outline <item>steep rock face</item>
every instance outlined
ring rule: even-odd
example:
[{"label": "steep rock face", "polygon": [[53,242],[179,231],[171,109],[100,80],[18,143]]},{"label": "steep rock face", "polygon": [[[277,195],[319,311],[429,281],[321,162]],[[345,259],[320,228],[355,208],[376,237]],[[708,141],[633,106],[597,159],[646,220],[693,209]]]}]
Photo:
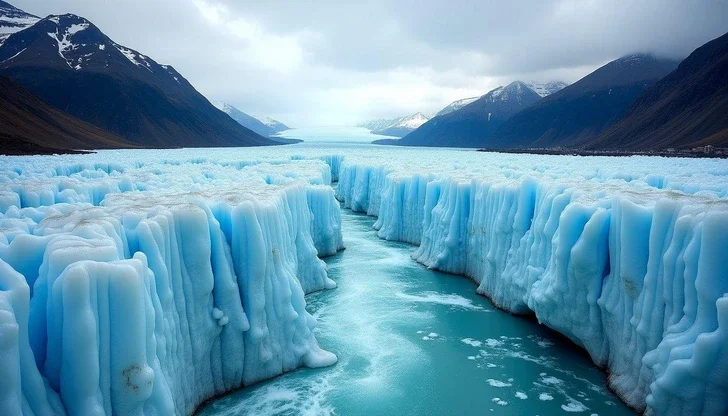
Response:
[{"label": "steep rock face", "polygon": [[679,65],[677,69],[648,89],[644,93],[631,107],[620,122],[589,143],[589,147],[615,149],[650,149],[681,148],[704,145],[728,146],[728,64],[728,33],[697,49]]},{"label": "steep rock face", "polygon": [[407,146],[471,147],[487,147],[492,134],[503,122],[521,110],[538,101],[541,97],[532,90],[523,82],[517,81],[503,87],[496,88],[480,98],[458,110],[432,119],[402,139],[394,141],[375,141],[379,144],[391,144]]},{"label": "steep rock face", "polygon": [[269,145],[271,141],[241,126],[213,106],[200,94],[172,66],[160,65],[149,57],[114,42],[89,21],[79,16],[68,14],[59,16],[49,16],[24,29],[9,35],[0,48],[0,73],[23,85],[51,105],[73,116],[116,134],[137,145],[162,147],[236,146]]},{"label": "steep rock face", "polygon": [[94,149],[134,147],[120,137],[77,119],[45,103],[36,96],[21,86],[0,75],[0,152],[7,154],[27,154],[48,153],[78,149]]},{"label": "steep rock face", "polygon": [[537,103],[515,115],[500,126],[487,147],[492,148],[546,147],[570,147],[582,145],[618,121],[641,94],[652,85],[677,67],[678,61],[660,59],[647,55],[630,55],[608,63],[575,83],[559,91],[544,98]]}]

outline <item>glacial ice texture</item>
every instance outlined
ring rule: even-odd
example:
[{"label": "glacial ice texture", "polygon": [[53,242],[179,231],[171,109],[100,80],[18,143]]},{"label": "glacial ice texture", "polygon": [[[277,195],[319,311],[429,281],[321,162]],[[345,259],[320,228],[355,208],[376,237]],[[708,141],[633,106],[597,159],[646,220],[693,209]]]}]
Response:
[{"label": "glacial ice texture", "polygon": [[134,152],[115,152],[79,157],[2,158],[0,170],[0,415],[191,414],[200,403],[211,397],[303,366],[316,367],[334,364],[337,356],[320,348],[313,333],[317,321],[305,310],[304,293],[334,287],[319,256],[330,255],[343,248],[339,205],[332,190],[330,165],[321,160],[259,160],[212,162],[195,159],[163,161],[132,159]]},{"label": "glacial ice texture", "polygon": [[314,335],[315,319],[305,311],[304,293],[334,287],[320,258],[343,248],[340,212],[329,183],[339,180],[335,195],[346,207],[378,217],[375,226],[381,238],[417,244],[415,259],[431,268],[469,276],[496,305],[517,314],[532,314],[588,351],[595,363],[608,369],[610,386],[631,406],[655,415],[712,415],[728,413],[728,163],[718,160],[507,155],[451,150],[377,148],[373,146],[296,146],[272,148],[153,151],[104,151],[94,155],[0,158],[0,414],[189,414],[205,399],[303,365],[315,367],[333,363],[336,358],[318,346]]},{"label": "glacial ice texture", "polygon": [[559,331],[588,352],[595,363],[609,370],[609,384],[631,407],[655,415],[728,415],[728,178],[728,165],[725,161],[651,158],[595,158],[510,155],[440,151],[427,154],[404,148],[398,157],[379,158],[372,155],[345,158],[340,169],[337,196],[346,207],[379,217],[375,225],[381,238],[410,242],[419,246],[412,257],[430,268],[471,277],[478,285],[478,291],[498,306],[515,314],[534,314],[541,323]]}]

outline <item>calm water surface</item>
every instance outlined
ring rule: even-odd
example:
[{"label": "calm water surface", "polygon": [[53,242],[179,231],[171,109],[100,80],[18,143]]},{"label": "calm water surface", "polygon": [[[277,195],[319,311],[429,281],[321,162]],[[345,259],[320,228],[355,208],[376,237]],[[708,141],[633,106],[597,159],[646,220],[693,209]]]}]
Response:
[{"label": "calm water surface", "polygon": [[205,406],[200,415],[519,415],[632,415],[634,414],[605,388],[605,375],[594,367],[586,355],[563,338],[527,319],[515,317],[494,308],[485,298],[475,294],[476,285],[466,278],[430,271],[411,259],[412,246],[380,240],[372,229],[373,218],[342,210],[346,250],[326,259],[330,277],[338,283],[337,289],[307,295],[308,309],[319,321],[317,337],[321,346],[337,354],[339,359],[335,366],[322,369],[301,369],[228,395]]}]

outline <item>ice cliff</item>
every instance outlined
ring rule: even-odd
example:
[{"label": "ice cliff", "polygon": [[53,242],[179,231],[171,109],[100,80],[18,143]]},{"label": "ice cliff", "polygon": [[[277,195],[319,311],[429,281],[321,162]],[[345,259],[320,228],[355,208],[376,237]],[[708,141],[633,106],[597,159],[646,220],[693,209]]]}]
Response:
[{"label": "ice cliff", "polygon": [[319,347],[313,332],[317,322],[305,309],[304,293],[334,287],[319,256],[330,255],[343,248],[339,207],[332,190],[330,165],[318,160],[257,161],[214,163],[203,160],[148,162],[127,159],[132,153],[119,152],[115,163],[87,163],[88,158],[37,158],[4,159],[0,167],[0,405],[0,415],[190,414],[206,399],[301,366],[316,367],[334,364],[337,357]]},{"label": "ice cliff", "polygon": [[631,406],[652,415],[728,415],[728,211],[726,167],[714,161],[712,171],[695,162],[655,158],[608,158],[542,157],[481,154],[477,163],[475,157],[446,159],[445,153],[429,159],[402,157],[408,163],[384,161],[373,157],[346,158],[341,166],[337,196],[346,207],[379,217],[375,225],[381,238],[418,244],[414,259],[431,268],[471,277],[478,285],[477,290],[500,307],[515,314],[534,314],[540,322],[563,334],[588,351],[594,362],[608,370],[610,386]]},{"label": "ice cliff", "polygon": [[375,226],[380,237],[415,244],[414,258],[428,267],[469,276],[496,305],[515,314],[531,314],[585,349],[609,374],[609,383],[627,403],[652,415],[728,415],[728,165],[722,160],[505,155],[449,150],[333,147],[285,148],[105,151],[94,155],[0,158],[0,414],[189,414],[205,399],[298,367],[331,364],[336,358],[319,347],[314,336],[315,319],[305,311],[304,293],[334,287],[320,258],[343,248],[339,207],[329,183],[339,180],[335,195],[347,207],[378,217]]}]

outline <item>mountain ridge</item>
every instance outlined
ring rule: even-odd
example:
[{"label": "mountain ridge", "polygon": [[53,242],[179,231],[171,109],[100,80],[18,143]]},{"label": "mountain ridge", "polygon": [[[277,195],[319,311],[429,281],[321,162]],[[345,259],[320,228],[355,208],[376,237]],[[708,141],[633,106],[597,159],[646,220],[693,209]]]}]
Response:
[{"label": "mountain ridge", "polygon": [[587,145],[592,148],[648,149],[687,148],[706,145],[728,146],[728,63],[728,32],[696,49],[672,72],[656,83],[639,97],[619,122]]},{"label": "mountain ridge", "polygon": [[413,114],[393,119],[383,119],[373,120],[357,125],[357,127],[363,127],[368,129],[374,134],[386,136],[401,137],[413,131],[428,121],[431,118],[421,112],[418,112]]},{"label": "mountain ridge", "polygon": [[410,146],[455,147],[481,147],[486,144],[490,136],[501,123],[511,116],[527,106],[542,98],[521,81],[515,81],[505,86],[497,87],[473,102],[455,111],[433,118],[411,133],[399,140],[383,139],[372,143],[379,144]]},{"label": "mountain ridge", "polygon": [[161,65],[148,56],[114,42],[87,19],[73,14],[49,15],[26,28],[9,35],[0,47],[0,73],[27,88],[47,103],[75,117],[120,136],[134,145],[158,147],[203,147],[265,145],[278,144],[240,125],[212,105],[180,74],[171,65]]},{"label": "mountain ridge", "polygon": [[542,148],[579,146],[593,138],[620,119],[634,101],[649,87],[677,67],[678,61],[656,58],[650,55],[636,54],[622,57],[608,63],[567,87],[542,99],[529,108],[523,110],[502,124],[494,134],[487,147],[497,149],[532,147]]}]

